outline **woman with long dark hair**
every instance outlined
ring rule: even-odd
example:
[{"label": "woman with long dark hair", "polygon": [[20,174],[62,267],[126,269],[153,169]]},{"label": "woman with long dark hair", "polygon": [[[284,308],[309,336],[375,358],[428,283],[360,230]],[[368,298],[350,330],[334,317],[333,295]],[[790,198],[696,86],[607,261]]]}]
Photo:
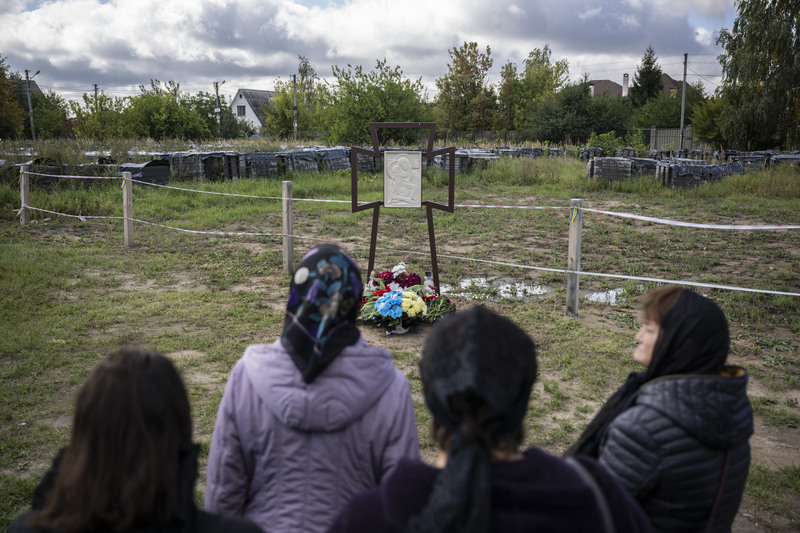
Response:
[{"label": "woman with long dark hair", "polygon": [[33,510],[14,522],[8,531],[12,533],[51,531],[62,533],[103,532],[107,531],[214,532],[257,533],[261,530],[249,521],[215,515],[198,510],[193,503],[199,447],[191,442],[192,424],[188,399],[181,379],[172,363],[161,354],[130,348],[110,354],[90,375],[78,394],[69,445],[58,454],[54,465],[35,492]]},{"label": "woman with long dark hair", "polygon": [[378,485],[403,457],[419,457],[419,449],[414,411],[409,385],[403,373],[394,367],[390,351],[369,345],[355,325],[363,288],[359,271],[353,260],[334,244],[316,246],[305,255],[292,277],[282,336],[273,343],[250,345],[232,370],[220,404],[210,449],[205,508],[245,516],[271,532],[323,532],[354,494]]},{"label": "woman with long dark hair", "polygon": [[539,532],[630,532],[651,531],[650,525],[639,507],[611,475],[594,460],[584,457],[567,461],[537,449],[520,450],[524,434],[523,426],[532,387],[538,372],[534,344],[522,330],[510,321],[482,307],[475,307],[437,322],[426,340],[420,367],[425,399],[433,418],[433,435],[440,448],[440,455],[434,467],[418,461],[403,461],[381,486],[355,497],[330,529],[331,533],[420,532],[432,533]]},{"label": "woman with long dark hair", "polygon": [[747,375],[742,368],[725,365],[730,343],[725,314],[713,301],[690,290],[676,286],[663,286],[646,293],[642,305],[643,326],[636,337],[637,345],[633,359],[646,367],[645,371],[631,374],[621,388],[613,394],[567,453],[586,454],[597,458],[612,471],[642,506],[658,532],[729,531],[742,497],[750,461],[749,436],[753,433],[752,410],[746,393]]}]

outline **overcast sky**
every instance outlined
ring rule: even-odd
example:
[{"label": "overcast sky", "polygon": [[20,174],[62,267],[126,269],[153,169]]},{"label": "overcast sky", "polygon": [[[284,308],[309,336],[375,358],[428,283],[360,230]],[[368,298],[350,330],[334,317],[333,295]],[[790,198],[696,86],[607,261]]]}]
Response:
[{"label": "overcast sky", "polygon": [[44,90],[51,89],[68,99],[79,99],[83,93],[93,91],[93,83],[111,97],[139,94],[138,85],[149,85],[150,79],[177,81],[186,92],[213,91],[213,82],[224,82],[219,91],[229,98],[240,88],[272,90],[275,79],[288,80],[297,69],[299,55],[307,56],[320,78],[331,78],[331,66],[362,65],[366,70],[374,67],[376,60],[385,58],[390,66],[399,66],[409,79],[421,78],[430,98],[436,95],[435,80],[447,74],[450,49],[475,40],[482,49],[489,45],[494,64],[489,81],[498,83],[500,67],[510,60],[521,69],[529,51],[550,44],[553,60],[568,59],[570,79],[576,81],[587,73],[590,79],[609,79],[621,84],[623,73],[633,75],[648,45],[652,44],[662,70],[679,81],[683,75],[683,53],[689,53],[688,82],[702,80],[710,93],[719,82],[718,48],[714,39],[721,28],[731,28],[736,15],[733,0],[194,0],[0,0],[0,53],[15,72],[40,71],[35,80]]}]

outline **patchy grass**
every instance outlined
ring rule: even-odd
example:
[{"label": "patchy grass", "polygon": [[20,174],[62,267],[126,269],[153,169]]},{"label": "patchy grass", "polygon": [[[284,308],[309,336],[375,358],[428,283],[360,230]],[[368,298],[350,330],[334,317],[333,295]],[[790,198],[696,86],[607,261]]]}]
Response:
[{"label": "patchy grass", "polygon": [[746,488],[746,494],[751,497],[757,507],[766,512],[784,518],[786,522],[787,529],[796,530],[800,529],[800,509],[798,505],[797,496],[800,492],[800,465],[795,465],[783,467],[777,467],[753,462],[750,467]]},{"label": "patchy grass", "polygon": [[[74,392],[104,355],[124,344],[134,344],[166,353],[176,362],[187,384],[204,464],[218,405],[229,370],[249,343],[273,341],[281,332],[289,279],[282,269],[281,237],[181,233],[155,226],[135,225],[134,247],[124,248],[121,224],[116,220],[71,219],[33,212],[33,224],[22,229],[14,216],[20,195],[12,186],[0,184],[0,402],[0,529],[27,506],[30,492],[58,447],[67,443]],[[568,206],[571,198],[584,198],[584,207],[702,223],[800,224],[800,183],[792,174],[753,173],[690,190],[663,189],[652,176],[610,184],[586,179],[583,163],[568,158],[503,160],[485,170],[456,175],[456,203],[556,207],[545,210],[457,208],[454,213],[433,213],[441,281],[455,287],[464,278],[490,277],[548,287],[544,295],[519,299],[502,296],[498,289],[474,283],[456,303],[461,308],[480,302],[518,322],[536,341],[541,370],[526,417],[526,443],[559,453],[568,446],[609,395],[636,366],[630,358],[638,319],[635,300],[655,283],[582,275],[581,294],[617,290],[617,304],[581,300],[579,317],[565,316],[565,275],[537,269],[566,269]],[[800,232],[711,231],[653,224],[588,212],[584,213],[582,269],[589,272],[684,280],[797,293],[800,270]],[[798,421],[800,302],[798,297],[701,289],[721,305],[731,321],[732,361],[750,371],[754,409],[771,428],[796,432]],[[134,188],[134,217],[161,224],[205,232],[281,233],[280,200],[219,196],[144,187]],[[295,263],[316,241],[338,241],[366,270],[372,213],[349,213],[349,204],[295,202]],[[376,269],[408,259],[419,273],[430,269],[427,224],[422,210],[387,209],[380,212]],[[119,184],[103,183],[32,191],[32,206],[77,215],[122,216]],[[430,416],[424,404],[417,365],[425,332],[399,340],[378,338],[375,343],[399,343],[393,350],[395,364],[408,375],[414,400],[423,456],[435,457],[436,447],[429,437]],[[775,466],[766,462],[764,480],[754,477],[747,490],[763,513],[797,521],[791,502],[800,500],[800,489]],[[338,172],[291,176],[295,198],[350,201],[350,175]],[[182,185],[194,189],[264,197],[280,197],[280,179],[257,179]],[[359,174],[359,194],[362,202],[382,199],[382,178],[378,173]],[[424,177],[424,192],[442,197],[443,173],[431,171]],[[770,472],[788,496],[778,496]]]}]

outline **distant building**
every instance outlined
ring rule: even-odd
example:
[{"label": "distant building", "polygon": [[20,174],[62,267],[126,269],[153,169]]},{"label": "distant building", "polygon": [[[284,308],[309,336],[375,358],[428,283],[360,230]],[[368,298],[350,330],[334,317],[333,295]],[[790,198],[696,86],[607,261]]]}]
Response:
[{"label": "distant building", "polygon": [[[629,78],[628,74],[624,74],[622,85],[610,80],[589,80],[590,93],[592,97],[601,95],[627,97],[628,95],[628,82]],[[663,93],[672,98],[678,98],[681,93],[682,81],[677,81],[672,78],[668,74],[662,73],[661,79],[663,88]]]},{"label": "distant building", "polygon": [[44,94],[40,88],[34,80],[30,80],[26,82],[27,81],[23,79],[15,82],[15,93],[26,96],[27,94],[27,83],[31,84],[30,85],[30,90],[31,96],[40,95],[38,96],[43,96]]},{"label": "distant building", "polygon": [[590,94],[592,97],[601,95],[622,97],[623,88],[621,85],[607,79],[605,80],[590,80],[589,82]]},{"label": "distant building", "polygon": [[233,98],[230,105],[231,110],[237,118],[246,120],[257,130],[265,125],[265,119],[266,115],[262,106],[269,104],[275,91],[244,89],[239,89]]},{"label": "distant building", "polygon": [[677,81],[670,77],[669,75],[662,73],[661,79],[664,93],[671,98],[677,98],[681,93],[682,81]]}]

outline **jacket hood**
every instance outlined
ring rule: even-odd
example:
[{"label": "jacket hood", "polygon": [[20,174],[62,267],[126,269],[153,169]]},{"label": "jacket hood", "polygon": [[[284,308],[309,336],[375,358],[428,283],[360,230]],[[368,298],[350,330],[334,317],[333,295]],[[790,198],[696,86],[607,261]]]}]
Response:
[{"label": "jacket hood", "polygon": [[362,336],[356,343],[344,349],[312,383],[306,384],[297,368],[279,340],[271,344],[253,345],[248,347],[242,359],[246,375],[257,394],[274,416],[290,427],[300,430],[333,432],[343,429],[359,418],[375,403],[386,388],[392,383],[396,370],[393,365],[390,352],[384,349],[370,346]]},{"label": "jacket hood", "polygon": [[640,390],[636,403],[650,407],[670,419],[708,447],[714,449],[724,449],[736,446],[747,440],[753,432],[753,420],[751,406],[746,392],[747,378],[746,372],[743,368],[729,366],[719,375],[673,375],[655,379],[645,384]]}]

